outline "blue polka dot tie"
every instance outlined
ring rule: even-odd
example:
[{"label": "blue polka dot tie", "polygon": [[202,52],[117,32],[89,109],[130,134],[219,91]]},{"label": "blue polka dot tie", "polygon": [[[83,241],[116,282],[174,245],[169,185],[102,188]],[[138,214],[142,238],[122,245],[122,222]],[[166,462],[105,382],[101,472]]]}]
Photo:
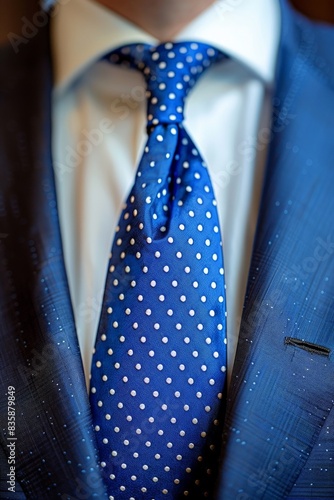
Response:
[{"label": "blue polka dot tie", "polygon": [[116,499],[203,498],[210,497],[218,464],[223,414],[226,364],[226,322],[224,272],[221,239],[215,198],[206,166],[197,149],[182,124],[185,98],[202,73],[213,64],[225,59],[223,54],[204,43],[164,43],[156,47],[135,44],[120,48],[107,56],[109,61],[142,71],[147,83],[148,111],[148,140],[136,174],[136,179],[121,215],[111,253],[105,291],[92,368],[90,397],[103,475],[107,484],[109,499]]}]

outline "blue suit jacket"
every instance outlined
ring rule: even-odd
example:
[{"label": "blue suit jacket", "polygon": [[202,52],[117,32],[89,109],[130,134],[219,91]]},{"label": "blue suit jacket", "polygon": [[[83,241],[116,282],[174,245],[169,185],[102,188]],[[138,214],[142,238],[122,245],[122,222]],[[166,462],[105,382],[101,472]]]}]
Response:
[{"label": "blue suit jacket", "polygon": [[[257,146],[251,145],[243,151],[252,156],[266,141],[270,143],[266,177],[250,271],[239,343],[228,400],[220,473],[216,497],[225,500],[334,498],[334,362],[332,354],[334,347],[334,30],[328,27],[314,24],[298,15],[282,0],[282,31],[271,131],[261,130]],[[0,300],[1,322],[0,339],[1,497],[15,499],[77,499],[106,498],[99,471],[89,406],[64,265],[51,154],[51,102],[52,72],[47,25],[15,54],[10,46],[2,49],[0,87]],[[15,387],[16,416],[15,467],[16,493],[8,491],[11,452],[7,416],[7,395],[9,386]]]}]

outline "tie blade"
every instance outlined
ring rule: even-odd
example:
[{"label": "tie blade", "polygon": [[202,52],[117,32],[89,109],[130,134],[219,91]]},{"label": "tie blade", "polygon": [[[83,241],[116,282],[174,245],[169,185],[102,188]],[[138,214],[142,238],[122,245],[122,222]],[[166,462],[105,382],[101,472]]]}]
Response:
[{"label": "tie blade", "polygon": [[[226,366],[226,319],[223,256],[216,203],[208,171],[196,147],[182,125],[170,118],[175,98],[171,96],[175,77],[164,65],[165,59],[177,62],[185,46],[166,44],[156,49],[141,46],[139,59],[134,58],[133,50],[138,56],[138,50],[131,46],[120,50],[122,57],[142,71],[148,79],[152,99],[152,81],[159,86],[159,78],[166,79],[166,87],[160,88],[162,101],[150,103],[167,115],[166,123],[160,123],[161,115],[152,114],[148,119],[149,136],[133,187],[121,216],[113,245],[93,362],[90,397],[103,474],[111,498],[157,498],[193,495],[193,498],[207,498],[211,494],[217,469],[223,419]],[[199,51],[199,44],[189,44],[182,56],[183,65],[197,68],[199,59],[190,56],[188,50]],[[195,73],[187,68],[189,83]],[[207,46],[203,45],[202,49],[207,56]]]}]

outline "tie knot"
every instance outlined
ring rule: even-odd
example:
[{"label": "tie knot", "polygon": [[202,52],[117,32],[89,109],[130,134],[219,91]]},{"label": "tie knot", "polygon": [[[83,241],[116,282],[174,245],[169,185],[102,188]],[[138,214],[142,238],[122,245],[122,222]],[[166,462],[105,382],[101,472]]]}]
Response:
[{"label": "tie knot", "polygon": [[176,43],[168,42],[155,47],[144,44],[132,44],[121,47],[106,56],[112,63],[124,65],[138,70],[143,73],[147,86],[148,110],[148,127],[154,126],[160,123],[181,123],[184,117],[184,103],[189,92],[206,69],[214,63],[227,57],[220,51],[206,44],[198,42],[180,42]]}]

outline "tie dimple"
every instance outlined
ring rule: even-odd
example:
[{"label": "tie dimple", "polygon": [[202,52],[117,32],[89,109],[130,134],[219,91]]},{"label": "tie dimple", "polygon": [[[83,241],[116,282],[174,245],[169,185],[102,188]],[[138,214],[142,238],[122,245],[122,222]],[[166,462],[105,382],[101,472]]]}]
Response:
[{"label": "tie dimple", "polygon": [[112,249],[93,361],[90,399],[103,472],[110,499],[150,499],[187,497],[192,498],[207,498],[211,494],[218,465],[223,408],[223,399],[226,366],[226,330],[224,273],[221,241],[216,203],[206,165],[182,124],[184,99],[204,69],[225,56],[207,45],[198,43],[166,44],[154,48],[143,45],[132,45],[118,49],[106,59],[138,69],[146,76],[148,92],[148,139],[136,176],[135,182],[120,218]]}]

